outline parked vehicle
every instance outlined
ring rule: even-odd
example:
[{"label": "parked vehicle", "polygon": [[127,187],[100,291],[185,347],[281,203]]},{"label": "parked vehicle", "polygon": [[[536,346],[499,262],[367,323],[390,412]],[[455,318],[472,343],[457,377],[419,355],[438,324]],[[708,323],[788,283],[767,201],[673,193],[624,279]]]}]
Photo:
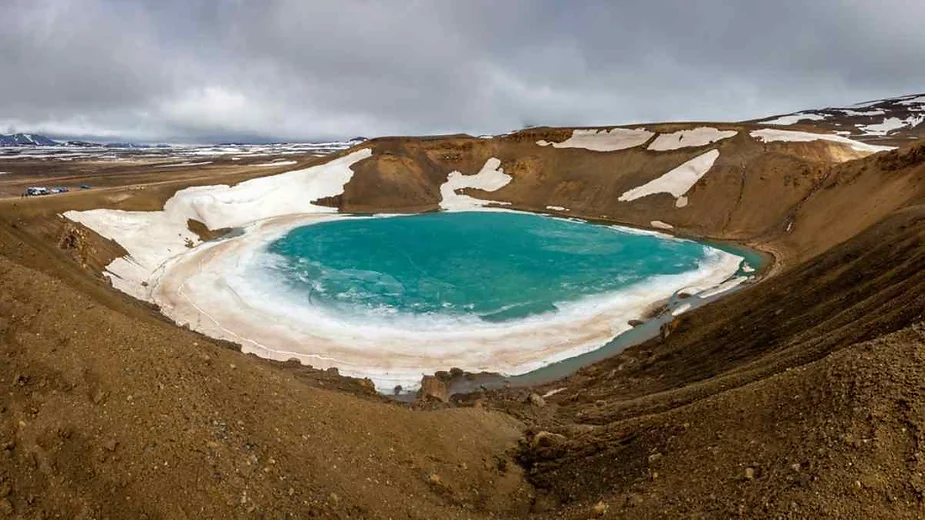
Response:
[{"label": "parked vehicle", "polygon": [[22,196],[30,197],[35,196],[47,195],[51,193],[47,187],[27,187]]}]

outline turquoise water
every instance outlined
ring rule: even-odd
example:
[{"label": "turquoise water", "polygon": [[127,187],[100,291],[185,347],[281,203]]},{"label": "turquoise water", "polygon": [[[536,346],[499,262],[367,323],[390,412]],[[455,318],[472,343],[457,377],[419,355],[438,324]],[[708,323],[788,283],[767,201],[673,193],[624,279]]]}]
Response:
[{"label": "turquoise water", "polygon": [[659,275],[680,273],[696,269],[708,250],[700,243],[616,230],[610,227],[528,214],[496,212],[462,212],[378,218],[350,218],[300,227],[269,245],[268,251],[274,255],[274,273],[297,297],[309,304],[328,308],[342,315],[385,316],[400,314],[466,316],[489,322],[513,320],[557,310],[557,305],[615,291]]}]

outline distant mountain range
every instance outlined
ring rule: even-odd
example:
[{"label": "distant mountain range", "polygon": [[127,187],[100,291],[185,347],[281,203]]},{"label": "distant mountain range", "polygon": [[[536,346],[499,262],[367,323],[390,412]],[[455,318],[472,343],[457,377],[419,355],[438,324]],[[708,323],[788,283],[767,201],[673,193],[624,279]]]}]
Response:
[{"label": "distant mountain range", "polygon": [[128,142],[119,142],[104,144],[94,142],[78,140],[57,141],[40,134],[20,133],[15,133],[11,134],[0,134],[0,147],[46,147],[53,146],[57,147],[64,146],[69,147],[98,148],[102,147],[109,148],[118,148],[122,149],[129,148],[142,149],[146,148],[163,147],[168,145],[154,145],[140,144]]},{"label": "distant mountain range", "polygon": [[0,134],[0,146],[8,147],[23,146],[58,146],[63,144],[38,134],[16,133],[14,134]]}]

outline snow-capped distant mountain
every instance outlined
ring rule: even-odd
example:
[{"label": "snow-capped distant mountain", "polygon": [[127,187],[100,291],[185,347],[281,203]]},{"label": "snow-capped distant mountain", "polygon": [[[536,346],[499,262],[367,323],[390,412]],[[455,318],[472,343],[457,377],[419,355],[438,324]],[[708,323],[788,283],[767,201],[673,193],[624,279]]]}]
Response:
[{"label": "snow-capped distant mountain", "polygon": [[13,134],[0,134],[0,146],[5,147],[30,146],[57,146],[61,144],[40,134],[15,133]]},{"label": "snow-capped distant mountain", "polygon": [[64,146],[73,147],[90,148],[94,148],[101,147],[101,144],[92,142],[76,140],[70,140],[62,143]]},{"label": "snow-capped distant mountain", "polygon": [[785,126],[809,126],[858,140],[883,142],[888,141],[892,144],[901,144],[910,140],[925,139],[925,94],[915,94],[865,102],[845,107],[836,107],[808,110],[753,121],[766,125]]},{"label": "snow-capped distant mountain", "polygon": [[152,145],[134,143],[132,142],[113,142],[103,145],[103,146],[107,148],[128,149],[145,149],[152,148]]}]

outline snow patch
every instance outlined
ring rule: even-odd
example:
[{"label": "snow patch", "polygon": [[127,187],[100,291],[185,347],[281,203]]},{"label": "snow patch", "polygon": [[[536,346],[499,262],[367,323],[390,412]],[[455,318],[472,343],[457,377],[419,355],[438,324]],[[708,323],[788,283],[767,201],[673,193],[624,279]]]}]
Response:
[{"label": "snow patch", "polygon": [[737,135],[738,131],[731,130],[727,131],[723,131],[710,127],[699,127],[697,128],[677,131],[672,133],[661,134],[648,146],[647,150],[660,151],[674,150],[687,147],[698,147],[707,145]]},{"label": "snow patch", "polygon": [[905,106],[918,105],[925,104],[925,95],[920,95],[922,96],[918,96],[898,102],[897,104]]},{"label": "snow patch", "polygon": [[885,111],[880,109],[869,110],[865,111],[858,111],[847,109],[838,109],[838,111],[848,116],[854,116],[871,117],[881,115],[885,115]]},{"label": "snow patch", "polygon": [[768,121],[764,121],[763,124],[776,125],[792,125],[805,120],[814,121],[823,120],[827,117],[821,114],[803,113],[798,112],[793,114],[787,115]]},{"label": "snow patch", "polygon": [[[749,277],[743,276],[739,276],[728,280],[712,288],[697,294],[698,297],[704,299],[719,295],[728,291],[736,287],[749,280]],[[746,267],[752,270],[755,270],[746,264],[743,265],[743,271]]]},{"label": "snow patch", "polygon": [[566,387],[561,387],[549,391],[542,395],[543,398],[547,398],[559,393],[567,389]]},{"label": "snow patch", "polygon": [[289,214],[337,212],[336,208],[314,205],[310,201],[342,194],[345,184],[352,178],[353,172],[350,167],[357,162],[371,156],[371,150],[364,149],[334,160],[326,164],[272,176],[249,180],[232,187],[224,185],[191,187],[179,191],[166,202],[163,211],[130,211],[103,209],[65,212],[63,217],[86,226],[106,238],[116,241],[128,252],[128,256],[115,259],[107,268],[107,274],[115,288],[143,300],[150,301],[150,288],[159,277],[166,264],[200,242],[199,237],[188,229],[187,220],[192,219],[202,222],[209,229],[236,228],[255,221]]},{"label": "snow patch", "polygon": [[622,150],[639,146],[645,143],[655,134],[645,129],[614,128],[609,131],[605,129],[598,130],[592,129],[588,130],[582,129],[574,129],[570,138],[557,144],[542,140],[535,142],[540,146],[552,146],[556,148],[581,148],[593,151],[606,152]]},{"label": "snow patch", "polygon": [[264,163],[253,164],[249,166],[260,167],[271,167],[288,166],[297,164],[299,162],[294,160],[288,161],[275,161]]},{"label": "snow patch", "polygon": [[673,229],[672,225],[659,220],[654,220],[650,222],[650,224],[653,228],[660,229]]},{"label": "snow patch", "polygon": [[907,127],[913,128],[925,121],[925,115],[915,115],[905,119],[901,119],[896,117],[885,118],[881,123],[866,125],[857,125],[860,130],[867,136],[885,136],[891,132]]},{"label": "snow patch", "polygon": [[710,169],[720,154],[718,150],[711,150],[686,162],[665,174],[641,186],[632,189],[622,194],[618,200],[623,202],[630,201],[658,193],[668,193],[676,198],[676,207],[683,207],[687,205],[687,199],[685,195]]},{"label": "snow patch", "polygon": [[761,129],[752,131],[750,134],[753,138],[765,143],[774,142],[810,142],[820,140],[825,140],[848,146],[857,151],[873,153],[895,149],[893,147],[872,145],[853,140],[842,136],[837,135],[775,129]]},{"label": "snow patch", "polygon": [[462,211],[476,209],[483,207],[490,203],[509,204],[479,199],[466,195],[457,194],[456,191],[467,188],[472,188],[492,192],[504,187],[511,181],[512,177],[504,173],[500,167],[501,161],[496,158],[490,158],[476,175],[465,175],[458,171],[454,171],[449,174],[446,182],[441,185],[440,190],[442,198],[440,205],[441,209],[449,211]]}]

